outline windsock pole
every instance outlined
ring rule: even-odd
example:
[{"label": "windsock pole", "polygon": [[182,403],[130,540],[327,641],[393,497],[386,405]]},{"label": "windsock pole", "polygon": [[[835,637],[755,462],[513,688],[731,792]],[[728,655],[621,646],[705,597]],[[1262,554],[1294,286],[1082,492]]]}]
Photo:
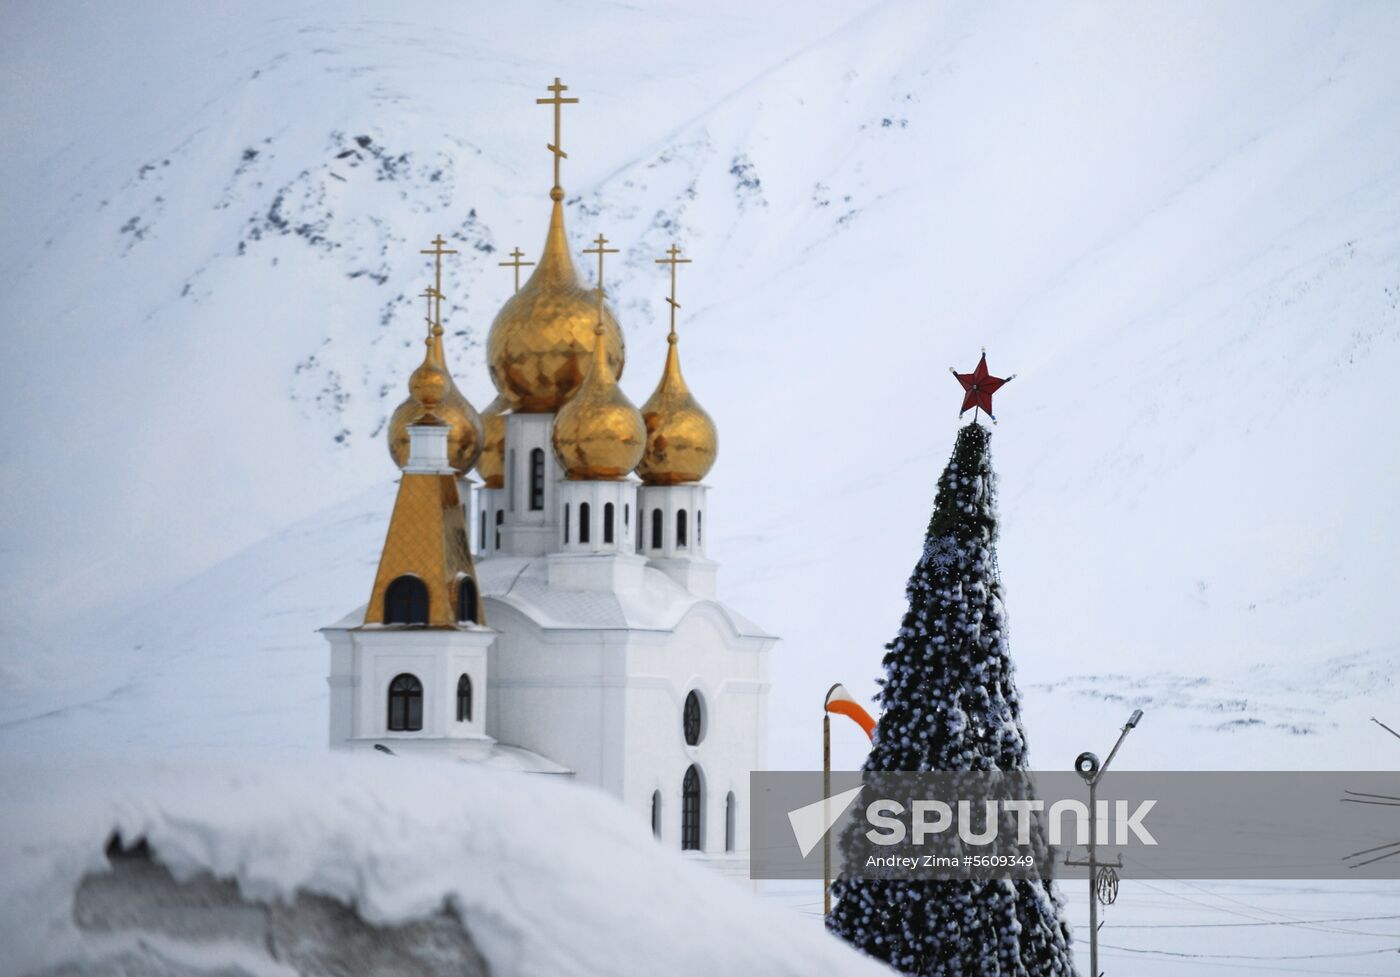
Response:
[{"label": "windsock pole", "polygon": [[[833,692],[840,687],[840,683],[835,683],[828,691],[824,700],[823,711],[823,783],[824,823],[830,824],[831,766],[830,717],[827,707]],[[823,837],[824,895],[824,917],[829,915],[831,908],[831,865],[830,830]]]}]

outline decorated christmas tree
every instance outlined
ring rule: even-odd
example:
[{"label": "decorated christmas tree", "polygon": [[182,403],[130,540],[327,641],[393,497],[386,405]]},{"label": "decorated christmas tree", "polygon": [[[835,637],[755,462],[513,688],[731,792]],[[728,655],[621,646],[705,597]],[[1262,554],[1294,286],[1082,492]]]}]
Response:
[{"label": "decorated christmas tree", "polygon": [[[879,702],[882,708],[865,771],[1019,771],[1029,768],[996,558],[997,521],[994,474],[989,453],[990,431],[975,419],[958,433],[952,456],[941,478],[921,557],[907,585],[908,608],[896,638],[887,646]],[[910,975],[1037,977],[1073,974],[1070,928],[1061,920],[1061,900],[1051,883],[1038,880],[935,881],[839,879],[833,887],[835,904],[827,921],[829,929],[865,952]],[[1007,381],[989,375],[984,356],[973,374],[956,374],[965,391],[964,409],[991,416],[991,394]]]}]

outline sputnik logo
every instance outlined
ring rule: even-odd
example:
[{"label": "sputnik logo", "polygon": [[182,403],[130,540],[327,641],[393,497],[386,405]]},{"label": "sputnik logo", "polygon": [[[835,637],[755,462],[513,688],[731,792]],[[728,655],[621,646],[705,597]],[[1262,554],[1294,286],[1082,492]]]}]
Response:
[{"label": "sputnik logo", "polygon": [[788,818],[802,856],[805,859],[842,816],[863,790],[863,786],[858,786],[788,812]]}]

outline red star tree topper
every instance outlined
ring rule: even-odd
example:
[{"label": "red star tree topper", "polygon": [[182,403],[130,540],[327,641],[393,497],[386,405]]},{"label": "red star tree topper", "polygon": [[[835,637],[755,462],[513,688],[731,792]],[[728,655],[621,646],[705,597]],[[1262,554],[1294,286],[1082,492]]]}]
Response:
[{"label": "red star tree topper", "polygon": [[969,409],[985,411],[995,424],[996,420],[992,407],[992,397],[995,392],[1014,378],[1014,374],[1005,378],[998,378],[990,374],[986,362],[985,350],[983,350],[981,358],[973,372],[964,374],[950,367],[951,371],[965,391],[959,418]]}]

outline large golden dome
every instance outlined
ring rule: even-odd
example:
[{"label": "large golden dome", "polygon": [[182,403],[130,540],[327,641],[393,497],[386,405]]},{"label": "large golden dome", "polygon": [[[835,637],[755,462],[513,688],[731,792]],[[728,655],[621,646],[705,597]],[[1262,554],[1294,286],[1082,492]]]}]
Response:
[{"label": "large golden dome", "polygon": [[[598,312],[593,291],[580,284],[569,251],[562,206],[563,192],[558,186],[551,191],[553,209],[543,255],[529,280],[505,303],[492,324],[487,341],[487,359],[492,380],[513,411],[527,413],[557,412],[580,386],[588,372]],[[622,375],[625,353],[622,334],[611,311],[605,310],[603,322],[607,364],[614,378]]]},{"label": "large golden dome", "polygon": [[641,414],[618,386],[604,354],[602,327],[596,326],[597,341],[589,372],[577,392],[559,411],[553,425],[552,442],[556,455],[568,478],[576,480],[621,480],[636,467],[645,449],[646,431]]},{"label": "large golden dome", "polygon": [[648,485],[667,485],[701,481],[716,461],[718,446],[717,429],[712,419],[690,393],[681,372],[675,331],[668,336],[669,346],[663,374],[657,387],[642,409],[647,435],[645,452],[637,470],[638,476]]},{"label": "large golden dome", "polygon": [[451,467],[464,475],[476,464],[483,440],[482,421],[476,410],[459,391],[446,367],[442,343],[442,326],[434,325],[423,364],[416,369],[410,379],[410,395],[391,415],[388,428],[388,445],[394,463],[401,468],[407,463],[409,452],[408,426],[418,422],[430,411],[424,400],[431,401],[431,413],[449,428],[448,457]]},{"label": "large golden dome", "polygon": [[498,395],[482,413],[483,439],[481,452],[476,469],[483,479],[486,488],[498,489],[504,487],[504,457],[506,412],[508,412],[508,403],[503,395]]}]

